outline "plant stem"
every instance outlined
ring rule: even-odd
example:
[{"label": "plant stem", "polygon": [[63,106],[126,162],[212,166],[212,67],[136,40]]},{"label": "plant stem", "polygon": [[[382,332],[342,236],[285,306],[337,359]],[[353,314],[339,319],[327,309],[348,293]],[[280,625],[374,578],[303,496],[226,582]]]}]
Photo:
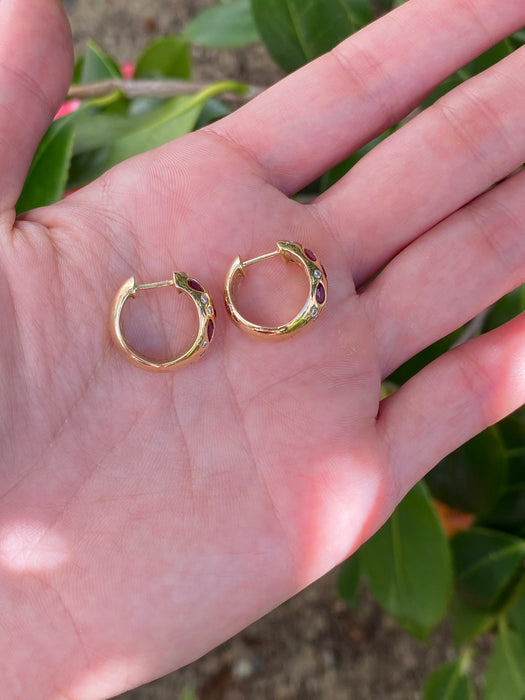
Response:
[{"label": "plant stem", "polygon": [[[118,90],[128,99],[140,97],[166,98],[197,93],[210,87],[214,84],[180,80],[138,80],[110,79],[103,81],[71,86],[68,92],[68,98],[83,100],[104,97],[109,95]],[[258,86],[246,86],[246,90],[242,93],[238,84],[231,82],[225,84],[225,95],[229,95],[243,101],[249,101],[265,89]]]}]

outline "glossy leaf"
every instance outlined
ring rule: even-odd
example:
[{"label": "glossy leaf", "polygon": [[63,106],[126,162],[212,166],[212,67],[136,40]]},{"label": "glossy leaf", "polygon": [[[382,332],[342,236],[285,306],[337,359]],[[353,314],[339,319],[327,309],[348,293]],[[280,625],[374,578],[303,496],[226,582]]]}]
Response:
[{"label": "glossy leaf", "polygon": [[462,333],[462,327],[452,333],[426,348],[398,368],[389,378],[393,383],[399,386],[403,384],[420,371],[435,359],[443,354],[450,349]]},{"label": "glossy leaf", "polygon": [[523,700],[525,696],[525,646],[524,642],[517,633],[509,629],[506,624],[502,624],[487,665],[483,700]]},{"label": "glossy leaf", "polygon": [[427,679],[424,687],[422,700],[473,700],[474,694],[472,682],[468,674],[466,666],[460,659],[455,661],[444,663],[436,668]]},{"label": "glossy leaf", "polygon": [[518,586],[517,586],[514,597],[507,611],[507,616],[510,624],[519,634],[525,643],[525,574]]},{"label": "glossy leaf", "polygon": [[30,209],[54,203],[63,197],[66,187],[72,156],[76,125],[79,117],[79,113],[74,112],[53,122],[41,141],[35,154],[26,179],[23,189],[16,206],[16,212],[19,214]]},{"label": "glossy leaf", "polygon": [[479,520],[479,524],[483,526],[492,528],[515,534],[521,537],[525,536],[525,483],[520,484],[515,484],[505,489],[492,510]]},{"label": "glossy leaf", "polygon": [[489,630],[494,626],[496,618],[494,614],[484,609],[472,607],[456,594],[453,598],[451,606],[451,613],[452,631],[454,642],[457,647],[461,647],[471,642],[478,636]]},{"label": "glossy leaf", "polygon": [[252,0],[252,10],[257,28],[270,54],[279,65],[287,71],[292,71],[331,49],[341,41],[371,20],[370,9],[367,0]]},{"label": "glossy leaf", "polygon": [[209,7],[195,17],[184,29],[184,36],[197,45],[213,48],[237,48],[249,45],[260,40],[259,34],[253,16],[250,0],[228,0],[228,1]]},{"label": "glossy leaf", "polygon": [[337,582],[337,591],[340,597],[350,605],[354,606],[356,604],[359,588],[361,570],[359,562],[359,554],[355,553],[344,561],[340,567]]},{"label": "glossy leaf", "polygon": [[426,488],[421,482],[406,496],[387,522],[360,550],[359,555],[363,570],[367,575],[372,593],[383,607],[406,629],[413,635],[423,638],[442,619],[447,609],[452,587],[452,571],[448,542],[444,534]]},{"label": "glossy leaf", "polygon": [[218,120],[226,116],[231,113],[231,109],[223,102],[220,99],[212,98],[205,103],[195,127],[195,131]]},{"label": "glossy leaf", "polygon": [[503,604],[517,583],[522,570],[525,553],[525,540],[499,531],[478,527],[474,527],[466,531],[458,533],[451,541],[456,576],[457,590],[464,600],[472,606],[493,610]]},{"label": "glossy leaf", "polygon": [[498,424],[499,429],[505,444],[509,466],[508,480],[508,485],[525,484],[525,407],[520,408]]},{"label": "glossy leaf", "polygon": [[122,77],[119,68],[113,59],[105,52],[91,39],[86,42],[86,50],[77,70],[77,79],[80,84],[102,81],[108,79]]},{"label": "glossy leaf", "polygon": [[80,123],[75,145],[75,155],[72,162],[70,186],[77,187],[93,179],[114,165],[130,157],[164,144],[193,130],[203,107],[207,100],[227,89],[241,92],[246,88],[238,83],[229,82],[215,84],[195,95],[172,98],[149,112],[130,116],[102,113],[94,114]]},{"label": "glossy leaf", "polygon": [[485,331],[495,329],[514,317],[524,309],[524,297],[523,293],[525,288],[522,286],[515,289],[511,292],[505,295],[494,304],[491,308],[483,329]]},{"label": "glossy leaf", "polygon": [[467,513],[482,514],[490,510],[496,503],[506,484],[508,468],[507,454],[497,426],[493,426],[484,431],[449,455],[427,475],[426,480],[434,497],[452,507]]},{"label": "glossy leaf", "polygon": [[191,78],[191,62],[188,44],[186,40],[180,37],[168,37],[159,39],[148,45],[137,61],[134,73],[134,79],[152,79],[156,78],[187,79]]}]

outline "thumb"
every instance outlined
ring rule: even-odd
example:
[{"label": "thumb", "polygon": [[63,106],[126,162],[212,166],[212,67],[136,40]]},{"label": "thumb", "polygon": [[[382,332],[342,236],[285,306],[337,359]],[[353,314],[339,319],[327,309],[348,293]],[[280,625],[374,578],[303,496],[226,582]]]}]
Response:
[{"label": "thumb", "polygon": [[59,0],[0,0],[0,215],[14,208],[39,141],[47,129],[67,91],[72,71],[72,49],[71,34],[67,18]]}]

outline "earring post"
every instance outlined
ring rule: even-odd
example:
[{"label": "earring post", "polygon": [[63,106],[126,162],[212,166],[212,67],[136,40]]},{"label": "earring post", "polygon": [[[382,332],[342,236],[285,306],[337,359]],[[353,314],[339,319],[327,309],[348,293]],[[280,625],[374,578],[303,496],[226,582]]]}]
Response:
[{"label": "earring post", "polygon": [[162,281],[158,282],[139,285],[135,286],[134,291],[145,290],[168,286],[174,285],[173,279],[170,280]]},{"label": "earring post", "polygon": [[262,255],[241,263],[242,267],[248,267],[255,264],[272,258],[277,256],[281,254],[281,250],[277,250],[270,253],[264,254]]}]

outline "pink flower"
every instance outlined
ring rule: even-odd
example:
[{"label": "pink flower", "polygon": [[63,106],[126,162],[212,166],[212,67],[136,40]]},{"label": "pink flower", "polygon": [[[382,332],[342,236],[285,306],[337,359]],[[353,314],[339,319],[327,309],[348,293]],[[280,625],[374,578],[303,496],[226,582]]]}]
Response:
[{"label": "pink flower", "polygon": [[56,114],[54,118],[55,119],[65,116],[70,113],[76,110],[81,105],[80,100],[72,99],[64,102]]},{"label": "pink flower", "polygon": [[120,67],[121,73],[124,79],[128,80],[132,80],[134,72],[135,68],[134,64],[127,62],[129,63],[123,63]]}]

